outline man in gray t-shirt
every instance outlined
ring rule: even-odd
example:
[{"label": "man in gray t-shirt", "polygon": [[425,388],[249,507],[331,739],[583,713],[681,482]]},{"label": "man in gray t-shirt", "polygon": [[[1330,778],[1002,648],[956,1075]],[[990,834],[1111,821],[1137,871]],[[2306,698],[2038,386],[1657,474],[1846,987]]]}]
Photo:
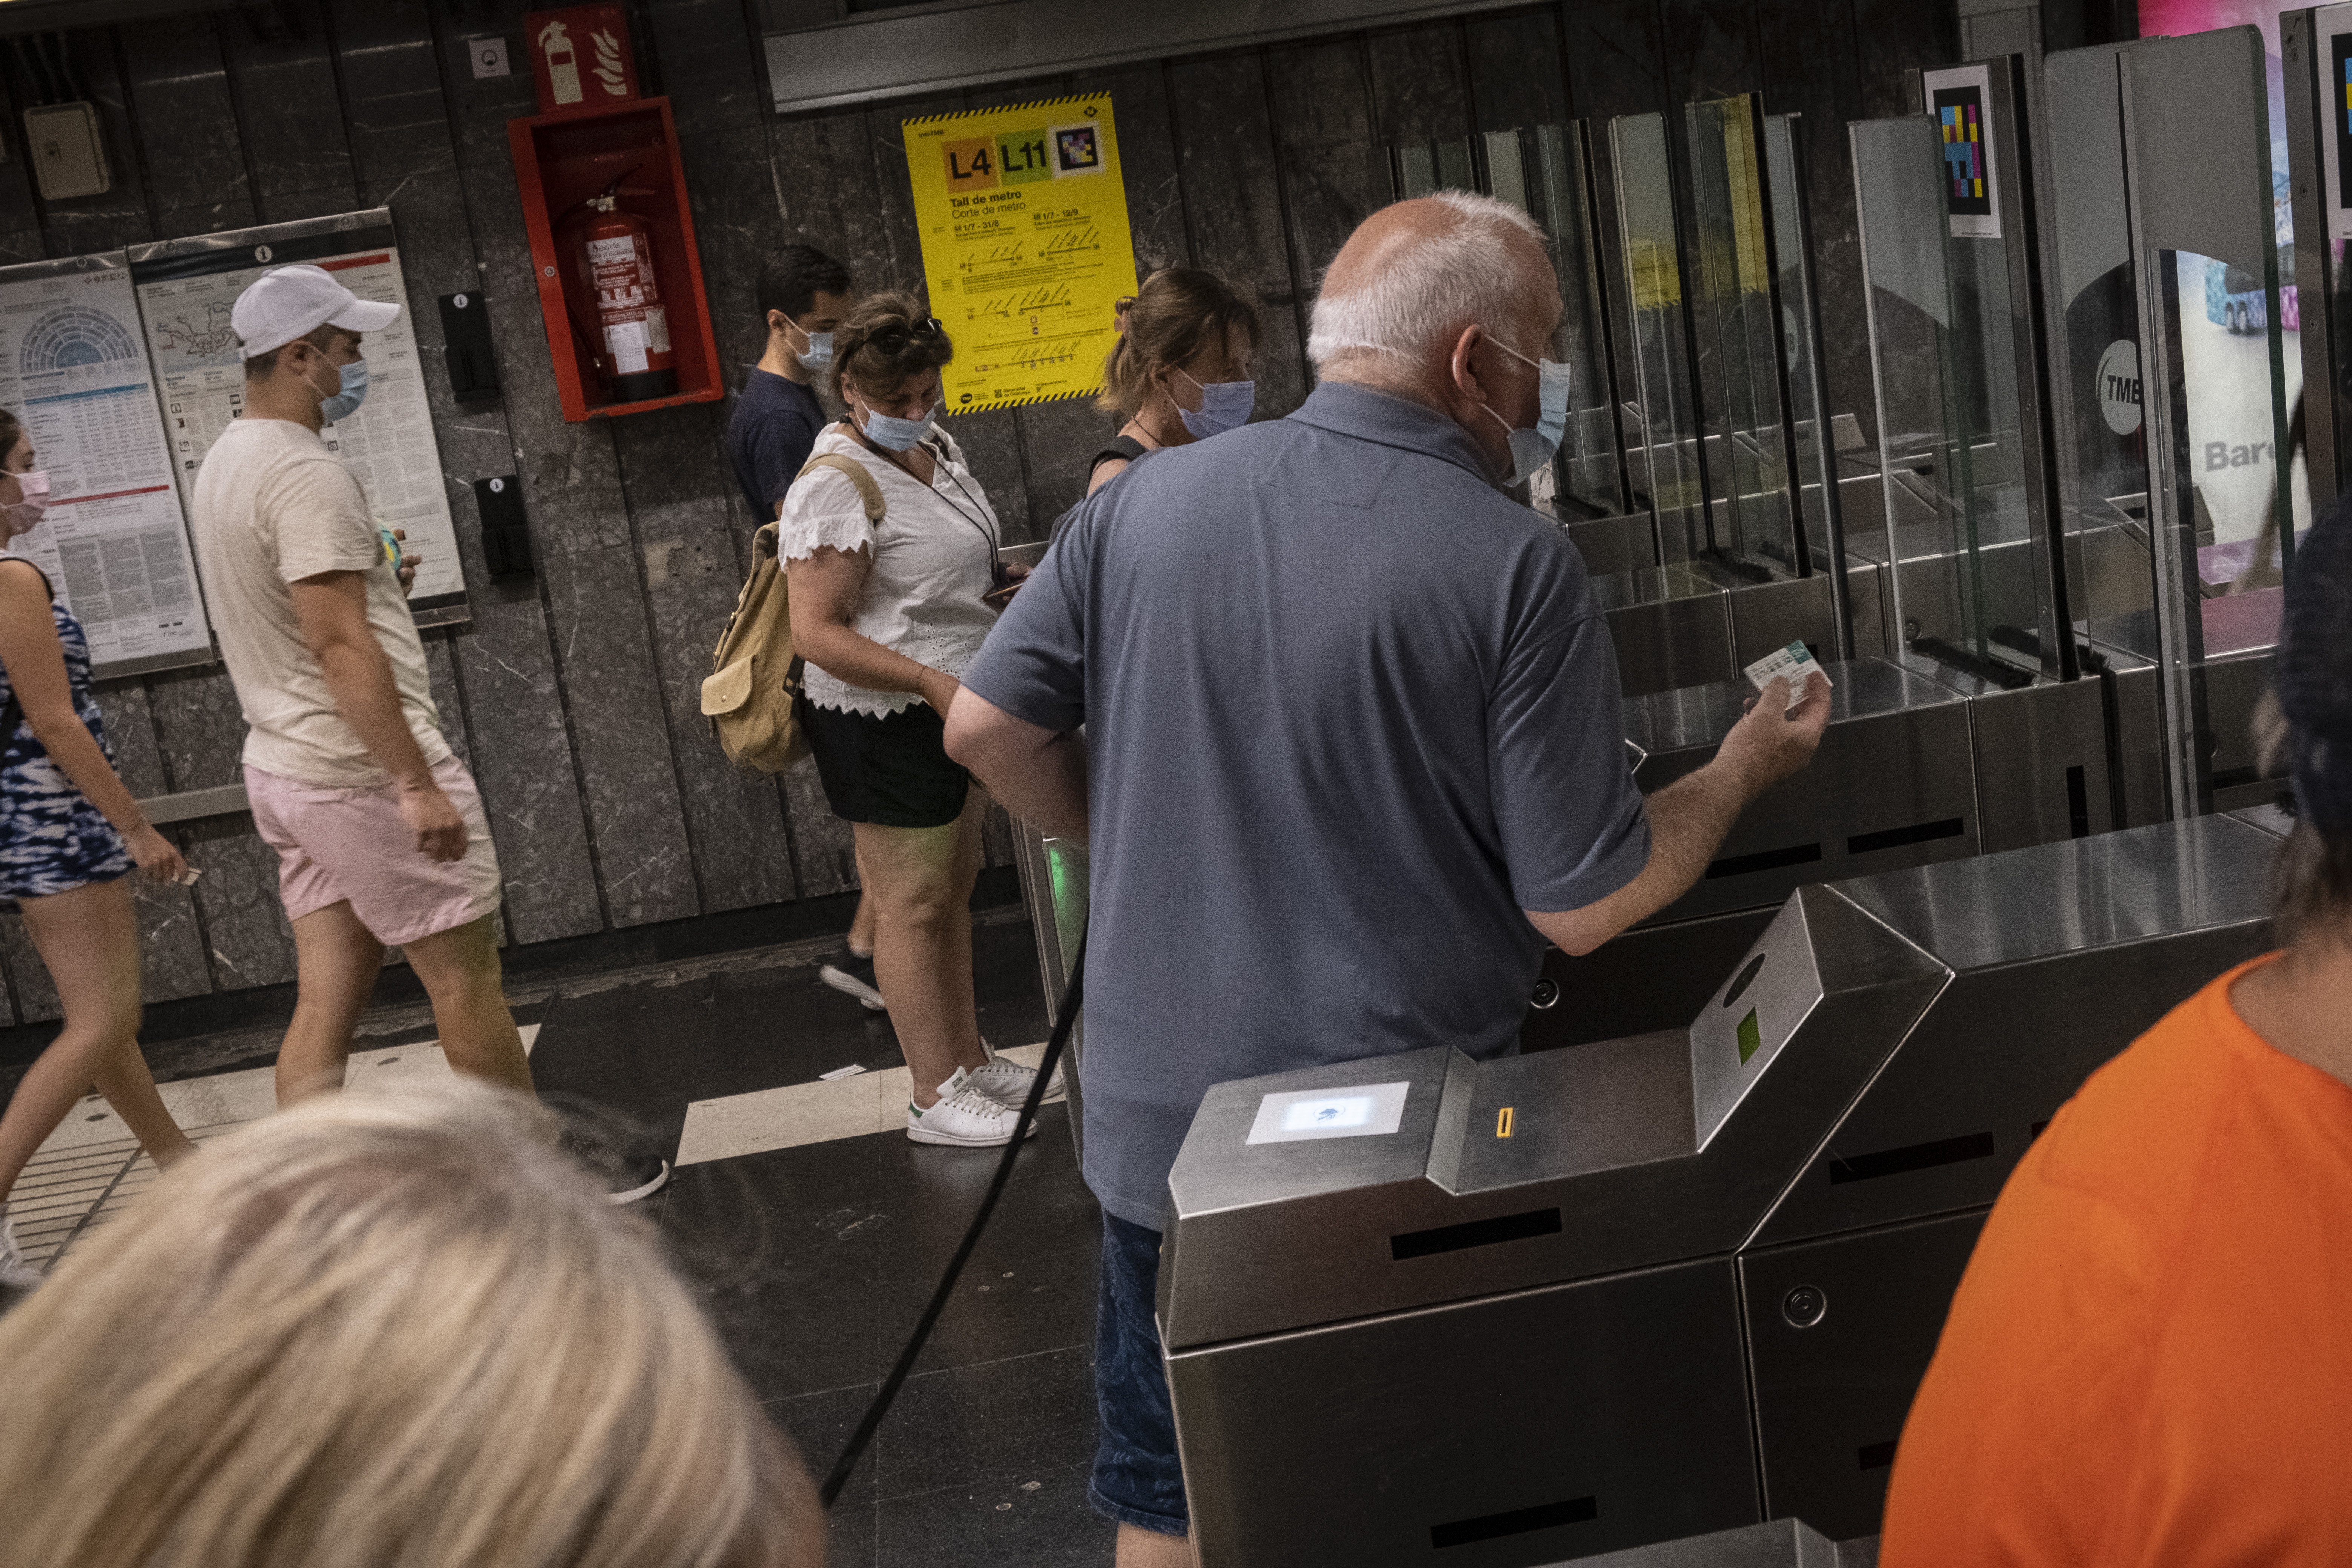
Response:
[{"label": "man in gray t-shirt", "polygon": [[1094,1500],[1121,1523],[1121,1563],[1154,1563],[1186,1525],[1151,1332],[1150,1280],[1173,1159],[1206,1089],[1216,1082],[1444,1044],[1486,1058],[1512,1048],[1546,941],[1581,953],[1666,905],[1695,883],[1748,799],[1809,761],[1830,704],[1769,689],[1708,766],[1643,802],[1627,765],[1614,650],[1578,554],[1561,533],[1498,489],[1548,456],[1566,384],[1537,357],[1558,328],[1560,302],[1537,230],[1515,207],[1451,193],[1397,205],[1367,220],[1335,259],[1316,307],[1311,345],[1323,383],[1294,415],[1150,456],[1086,503],[992,633],[953,702],[947,744],[1013,811],[1046,830],[1090,842],[1084,1174],[1107,1213],[1099,1383],[1105,1428]]}]

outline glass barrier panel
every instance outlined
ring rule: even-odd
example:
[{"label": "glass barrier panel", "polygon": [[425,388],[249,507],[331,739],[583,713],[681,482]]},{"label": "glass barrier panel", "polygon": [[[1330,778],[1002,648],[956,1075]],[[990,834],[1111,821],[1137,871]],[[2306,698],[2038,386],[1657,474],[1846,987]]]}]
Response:
[{"label": "glass barrier panel", "polygon": [[1393,178],[1400,200],[1425,195],[1440,189],[1478,190],[1472,145],[1466,137],[1399,145],[1391,149]]},{"label": "glass barrier panel", "polygon": [[2116,58],[2127,44],[2059,52],[2045,58],[2044,73],[2054,300],[2048,318],[2059,361],[2053,423],[2058,434],[2070,595],[2077,627],[2096,647],[2154,662],[2158,654],[2147,515],[2147,470],[2136,285],[2129,242]]},{"label": "glass barrier panel", "polygon": [[1646,505],[1657,521],[1661,564],[1688,561],[1709,549],[1704,464],[1684,312],[1680,241],[1666,127],[1662,114],[1618,117],[1611,121],[1611,144],[1633,361],[1621,384],[1629,426],[1628,469],[1637,504]]},{"label": "glass barrier panel", "polygon": [[1692,247],[1697,293],[1691,310],[1713,510],[1714,545],[1727,565],[1763,568],[1775,574],[1803,575],[1808,568],[1789,501],[1790,467],[1782,393],[1783,350],[1760,158],[1760,105],[1753,94],[1685,105],[1691,164]]},{"label": "glass barrier panel", "polygon": [[2149,517],[2159,685],[2163,691],[2168,802],[2176,816],[2262,803],[2276,793],[2256,761],[2250,726],[2273,658],[2292,544],[2280,524],[2299,510],[2291,456],[2289,401],[2300,389],[2300,356],[2284,353],[2292,233],[2285,181],[2272,154],[2284,132],[2267,86],[2268,64],[2260,30],[2251,26],[2136,43],[2120,55],[2124,156],[2137,287],[2150,480]]},{"label": "glass barrier panel", "polygon": [[1850,125],[1872,346],[1886,539],[1896,633],[1904,647],[2009,688],[2030,684],[2040,672],[2040,595],[2026,505],[2007,258],[2000,241],[1951,237],[1943,202],[1943,137],[1934,121],[1922,117]]},{"label": "glass barrier panel", "polygon": [[[1560,517],[1619,516],[1632,510],[1614,407],[1614,376],[1607,330],[1606,297],[1593,219],[1590,158],[1583,122],[1489,135],[1489,166],[1500,170],[1507,165],[1499,152],[1509,152],[1508,167],[1518,174],[1525,205],[1549,236],[1564,310],[1554,353],[1571,368],[1569,420],[1553,475]],[[1498,176],[1495,195],[1505,195]]]},{"label": "glass barrier panel", "polygon": [[1801,122],[1794,115],[1770,115],[1764,118],[1764,170],[1778,271],[1782,335],[1786,344],[1790,419],[1798,470],[1797,492],[1802,526],[1815,569],[1842,564],[1834,454],[1822,352],[1819,306],[1812,267],[1807,187],[1798,132]]}]

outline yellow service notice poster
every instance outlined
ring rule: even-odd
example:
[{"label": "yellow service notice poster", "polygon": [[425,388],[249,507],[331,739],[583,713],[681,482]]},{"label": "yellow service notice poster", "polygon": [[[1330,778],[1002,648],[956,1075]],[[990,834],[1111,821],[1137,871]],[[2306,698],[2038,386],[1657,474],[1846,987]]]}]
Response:
[{"label": "yellow service notice poster", "polygon": [[979,411],[1092,393],[1116,334],[1116,302],[1136,290],[1135,266],[1109,94],[1095,94],[902,122],[932,310],[948,328],[956,353],[945,372],[947,413]]}]

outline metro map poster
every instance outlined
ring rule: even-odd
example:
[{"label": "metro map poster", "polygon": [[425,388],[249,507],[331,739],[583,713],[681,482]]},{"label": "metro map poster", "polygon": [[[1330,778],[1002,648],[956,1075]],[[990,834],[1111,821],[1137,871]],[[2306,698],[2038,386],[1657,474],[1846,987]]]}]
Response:
[{"label": "metro map poster", "polygon": [[403,310],[389,328],[363,335],[362,350],[369,367],[369,395],[360,411],[320,430],[321,438],[356,477],[380,525],[404,531],[419,568],[407,604],[420,626],[467,621],[470,610],[390,212],[376,209],[132,247],[128,254],[147,344],[154,358],[173,464],[184,493],[191,495],[205,456],[231,419],[242,413],[243,366],[239,348],[229,322],[236,299],[269,268],[299,262],[320,266],[362,299],[399,303]]},{"label": "metro map poster", "polygon": [[157,417],[157,400],[126,256],[119,252],[31,263],[0,269],[0,405],[16,413],[49,479],[51,500],[43,526],[16,542],[12,552],[38,565],[88,634],[96,675],[103,679],[213,661],[212,643],[168,447]]}]

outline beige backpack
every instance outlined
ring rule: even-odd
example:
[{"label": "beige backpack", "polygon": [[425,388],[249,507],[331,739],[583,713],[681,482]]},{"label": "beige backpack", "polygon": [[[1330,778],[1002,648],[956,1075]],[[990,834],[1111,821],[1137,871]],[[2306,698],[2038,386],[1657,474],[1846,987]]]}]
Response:
[{"label": "beige backpack", "polygon": [[[771,522],[757,531],[753,568],[713,655],[713,673],[702,683],[700,707],[728,759],[764,773],[782,773],[807,755],[808,742],[797,721],[794,704],[803,686],[803,662],[793,649],[785,576],[778,558],[778,523]],[[846,473],[857,489],[869,524],[878,528],[886,510],[880,489],[864,466],[844,454],[813,456],[801,472],[803,477],[822,466]]]}]

